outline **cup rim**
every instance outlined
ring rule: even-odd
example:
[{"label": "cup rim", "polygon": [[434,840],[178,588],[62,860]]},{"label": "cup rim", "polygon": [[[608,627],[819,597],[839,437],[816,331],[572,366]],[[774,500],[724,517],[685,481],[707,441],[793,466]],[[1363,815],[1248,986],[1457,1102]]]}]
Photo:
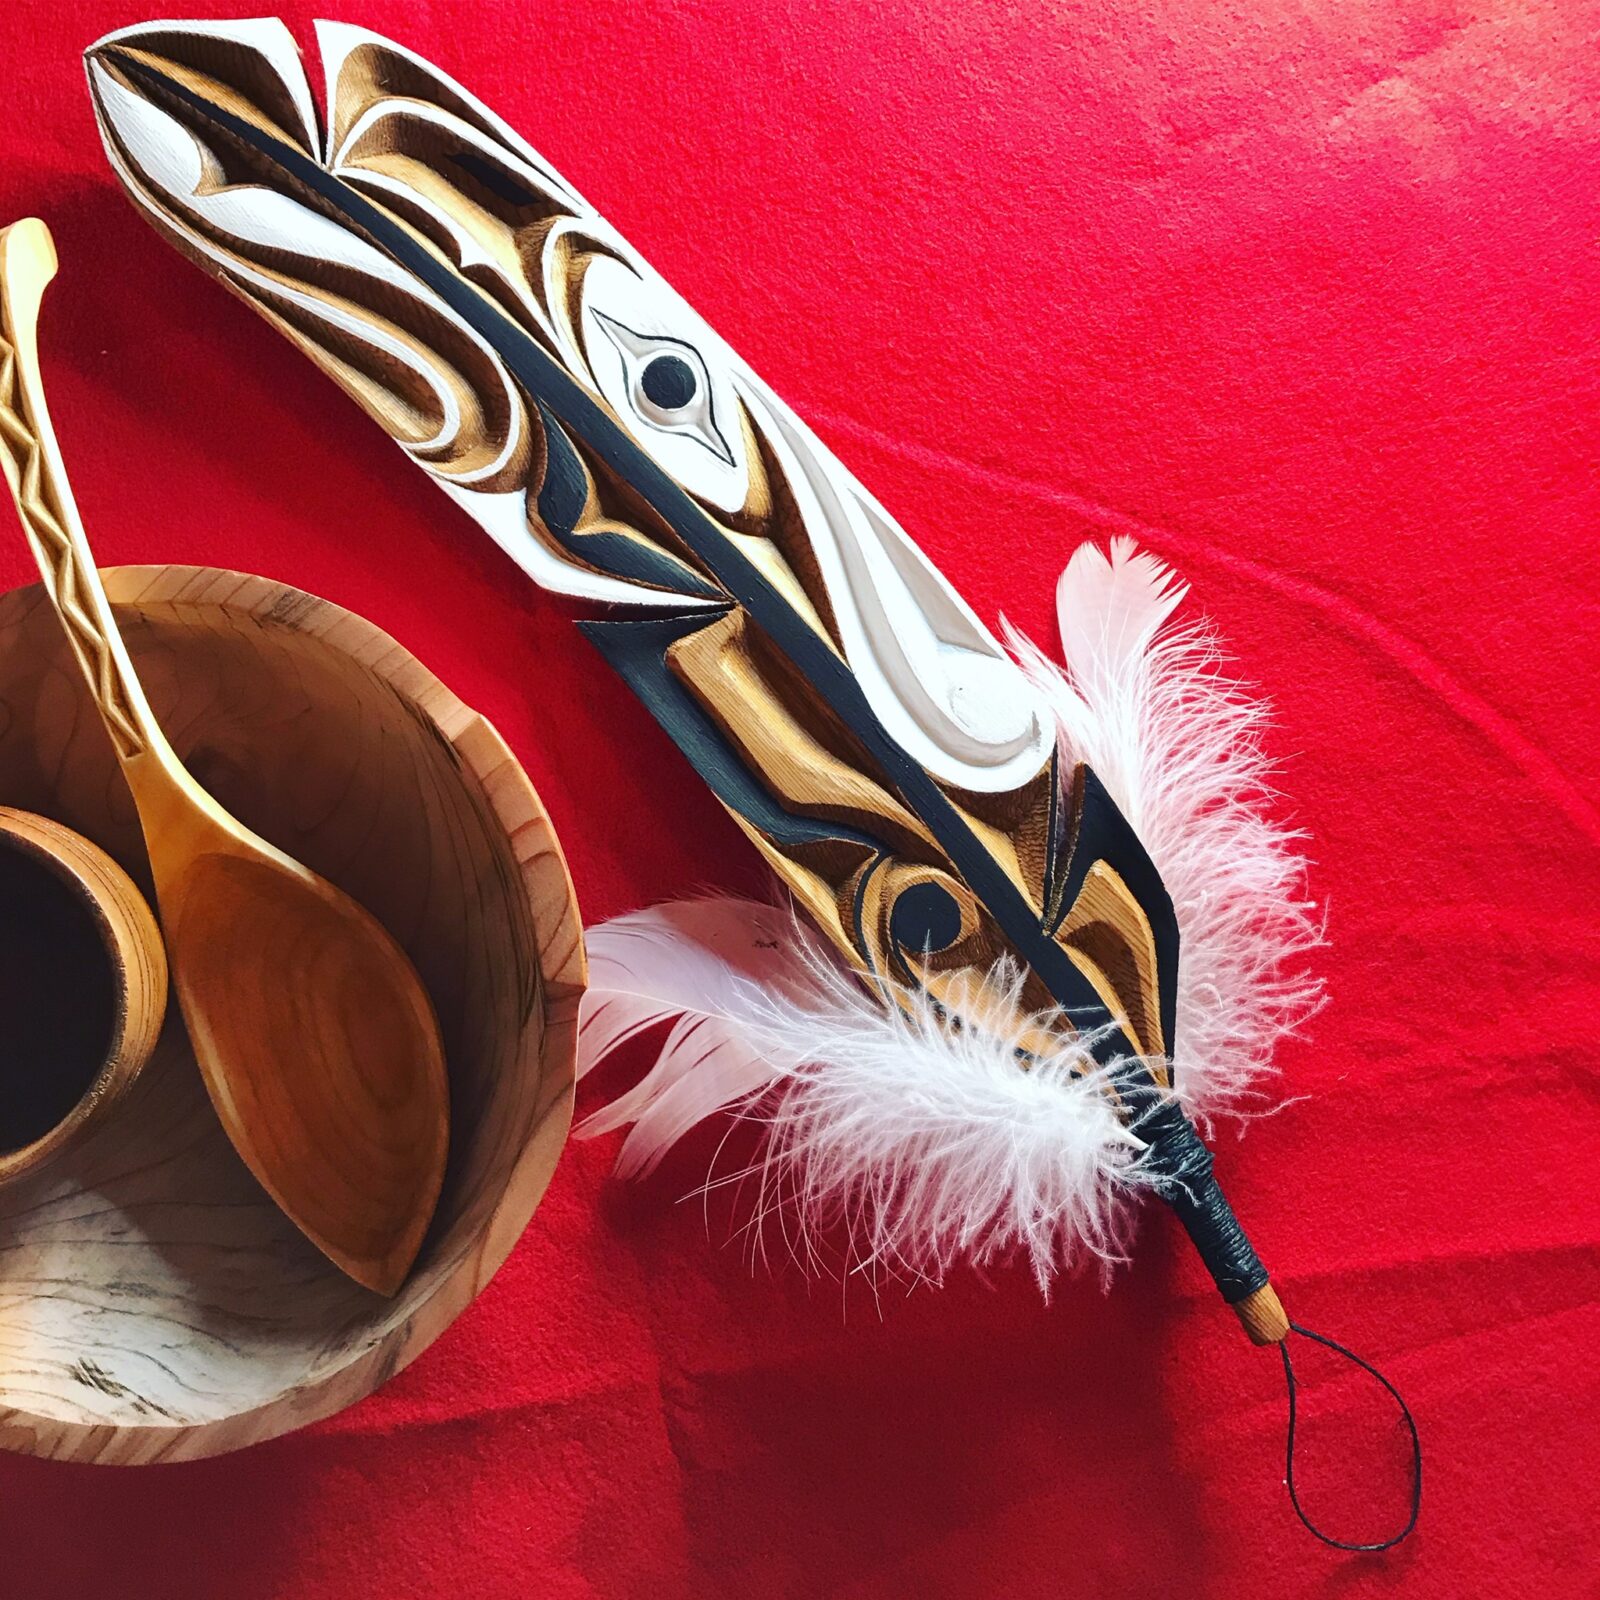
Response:
[{"label": "cup rim", "polygon": [[[67,1113],[34,1141],[0,1153],[0,1184],[8,1184],[40,1168],[75,1138],[125,1091],[144,1067],[154,1048],[165,1009],[167,970],[159,928],[145,898],[123,868],[97,844],[49,816],[0,805],[0,850],[13,850],[45,868],[88,911],[109,961],[114,988],[111,1036],[93,1077]],[[138,1038],[132,1036],[136,997],[148,1002],[139,1021]],[[135,995],[136,974],[141,993]]]}]

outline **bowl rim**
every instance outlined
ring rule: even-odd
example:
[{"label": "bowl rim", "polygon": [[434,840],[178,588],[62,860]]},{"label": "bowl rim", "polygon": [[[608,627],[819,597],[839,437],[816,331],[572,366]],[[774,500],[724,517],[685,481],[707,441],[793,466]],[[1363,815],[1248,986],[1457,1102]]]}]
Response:
[{"label": "bowl rim", "polygon": [[[540,1049],[542,1098],[531,1127],[482,1226],[416,1306],[343,1361],[318,1365],[305,1380],[256,1407],[199,1422],[81,1423],[0,1405],[0,1447],[49,1458],[127,1465],[204,1458],[265,1441],[344,1410],[369,1394],[422,1353],[481,1293],[523,1233],[549,1186],[570,1128],[575,1091],[578,1009],[587,979],[581,917],[568,863],[548,811],[517,758],[492,723],[469,706],[391,635],[362,615],[281,580],[230,569],[187,564],[141,564],[101,568],[101,578],[113,609],[193,605],[217,608],[319,637],[338,631],[338,649],[380,674],[456,751],[477,784],[489,812],[506,831],[532,919],[544,1010]],[[0,620],[13,608],[47,604],[42,585],[30,583],[0,595]]]}]

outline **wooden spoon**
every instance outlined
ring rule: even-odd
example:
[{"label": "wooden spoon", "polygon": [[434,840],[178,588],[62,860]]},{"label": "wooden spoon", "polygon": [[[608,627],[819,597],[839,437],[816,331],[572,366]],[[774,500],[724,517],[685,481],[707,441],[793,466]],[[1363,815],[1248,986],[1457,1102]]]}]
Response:
[{"label": "wooden spoon", "polygon": [[44,401],[37,351],[38,307],[58,264],[45,224],[28,218],[0,233],[0,462],[45,583],[118,755],[143,827],[179,1003],[213,1104],[234,1147],[282,1210],[341,1269],[369,1288],[392,1295],[415,1259],[441,1187],[448,1137],[447,1085],[438,1026],[419,977],[393,938],[356,902],[242,826],[189,776],[155,721],[105,598],[63,468]]}]

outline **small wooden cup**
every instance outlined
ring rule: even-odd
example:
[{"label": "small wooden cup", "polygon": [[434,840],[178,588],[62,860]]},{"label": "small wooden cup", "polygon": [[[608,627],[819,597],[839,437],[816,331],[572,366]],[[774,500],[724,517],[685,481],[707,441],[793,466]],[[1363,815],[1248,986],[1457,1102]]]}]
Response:
[{"label": "small wooden cup", "polygon": [[113,1106],[150,1058],[161,1029],[168,992],[168,967],[157,921],[129,875],[97,845],[46,817],[0,806],[0,1017],[7,1034],[5,1062],[0,1063],[0,1186],[40,1168]]}]

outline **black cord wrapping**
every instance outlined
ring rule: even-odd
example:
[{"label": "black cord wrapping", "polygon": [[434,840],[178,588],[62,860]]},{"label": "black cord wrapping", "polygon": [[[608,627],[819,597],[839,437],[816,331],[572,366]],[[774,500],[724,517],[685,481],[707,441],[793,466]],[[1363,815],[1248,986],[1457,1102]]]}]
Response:
[{"label": "black cord wrapping", "polygon": [[1143,1166],[1154,1177],[1156,1190],[1178,1216],[1224,1299],[1234,1305],[1268,1284],[1269,1275],[1244,1232],[1213,1174],[1213,1156],[1177,1103],[1168,1099],[1157,1102],[1134,1122],[1133,1129],[1148,1144]]},{"label": "black cord wrapping", "polygon": [[1345,1357],[1378,1381],[1394,1400],[1410,1437],[1412,1457],[1412,1486],[1408,1519],[1399,1532],[1385,1539],[1370,1543],[1351,1543],[1331,1537],[1314,1524],[1301,1506],[1294,1479],[1294,1469],[1297,1423],[1297,1385],[1287,1339],[1279,1344],[1287,1387],[1288,1413],[1286,1448],[1286,1484],[1295,1515],[1318,1540],[1336,1549],[1352,1552],[1381,1552],[1396,1546],[1411,1534],[1419,1518],[1422,1493],[1422,1454],[1419,1432],[1410,1410],[1394,1385],[1379,1371],[1352,1351],[1332,1339],[1291,1322],[1291,1333],[1314,1341]]}]

